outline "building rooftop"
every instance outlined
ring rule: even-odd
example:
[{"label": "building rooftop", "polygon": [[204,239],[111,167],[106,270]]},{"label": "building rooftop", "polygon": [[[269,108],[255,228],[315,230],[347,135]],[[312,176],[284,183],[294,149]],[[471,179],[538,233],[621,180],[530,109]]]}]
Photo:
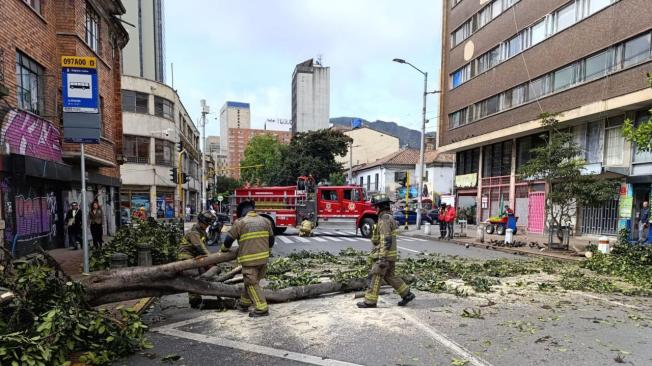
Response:
[{"label": "building rooftop", "polygon": [[390,165],[396,166],[397,165],[416,165],[419,160],[419,151],[415,149],[401,149],[401,150],[383,157],[373,162],[356,166],[353,167],[353,171],[357,171],[364,170],[376,167]]}]

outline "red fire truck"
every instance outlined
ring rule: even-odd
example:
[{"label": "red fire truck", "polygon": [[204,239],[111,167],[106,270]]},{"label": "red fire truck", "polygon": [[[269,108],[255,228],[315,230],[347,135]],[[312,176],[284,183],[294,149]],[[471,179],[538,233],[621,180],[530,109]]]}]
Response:
[{"label": "red fire truck", "polygon": [[284,233],[288,227],[296,227],[300,225],[303,218],[309,218],[318,226],[339,229],[354,229],[364,237],[370,238],[373,226],[377,219],[377,211],[365,197],[365,192],[363,188],[355,185],[339,186],[319,186],[311,185],[300,179],[297,186],[271,187],[248,187],[236,189],[231,198],[232,213],[236,213],[235,207],[244,200],[253,200],[256,205],[256,211],[271,221],[276,235]]}]

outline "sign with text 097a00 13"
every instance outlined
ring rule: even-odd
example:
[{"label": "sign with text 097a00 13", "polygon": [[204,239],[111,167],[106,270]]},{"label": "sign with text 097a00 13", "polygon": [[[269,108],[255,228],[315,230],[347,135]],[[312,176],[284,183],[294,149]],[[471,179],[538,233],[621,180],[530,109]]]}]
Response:
[{"label": "sign with text 097a00 13", "polygon": [[62,78],[63,112],[69,112],[98,113],[99,109],[97,63],[96,58],[92,57],[62,56],[61,62],[62,70]]},{"label": "sign with text 097a00 13", "polygon": [[62,95],[63,115],[64,141],[70,143],[99,143],[100,138],[101,118],[98,91],[97,60],[93,57],[62,56],[61,60],[62,72]]}]

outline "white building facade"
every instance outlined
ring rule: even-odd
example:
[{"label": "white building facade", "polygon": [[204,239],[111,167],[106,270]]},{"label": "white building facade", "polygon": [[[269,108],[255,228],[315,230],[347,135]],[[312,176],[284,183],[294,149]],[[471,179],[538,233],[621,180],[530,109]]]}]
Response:
[{"label": "white building facade", "polygon": [[[123,110],[124,158],[126,162],[121,167],[122,186],[120,196],[122,223],[128,222],[134,211],[144,208],[149,216],[161,219],[170,219],[185,211],[188,205],[194,213],[200,206],[199,202],[200,182],[200,168],[199,132],[175,91],[166,85],[142,78],[122,76],[122,100]],[[172,169],[178,167],[180,148],[186,151],[181,158],[182,172],[188,176],[188,182],[182,185],[182,195],[179,195],[178,186],[172,180]]]}]

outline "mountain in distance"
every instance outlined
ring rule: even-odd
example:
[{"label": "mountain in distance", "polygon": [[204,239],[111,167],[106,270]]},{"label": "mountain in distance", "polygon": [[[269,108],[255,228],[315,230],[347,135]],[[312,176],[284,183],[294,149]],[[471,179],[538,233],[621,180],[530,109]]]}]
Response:
[{"label": "mountain in distance", "polygon": [[[419,147],[421,135],[420,131],[415,130],[396,124],[398,123],[378,120],[371,122],[360,118],[364,126],[399,138],[400,147],[408,146],[410,148],[418,149]],[[351,121],[357,118],[355,117],[338,117],[336,118],[330,118],[330,122],[334,125],[349,127],[351,126]]]}]

